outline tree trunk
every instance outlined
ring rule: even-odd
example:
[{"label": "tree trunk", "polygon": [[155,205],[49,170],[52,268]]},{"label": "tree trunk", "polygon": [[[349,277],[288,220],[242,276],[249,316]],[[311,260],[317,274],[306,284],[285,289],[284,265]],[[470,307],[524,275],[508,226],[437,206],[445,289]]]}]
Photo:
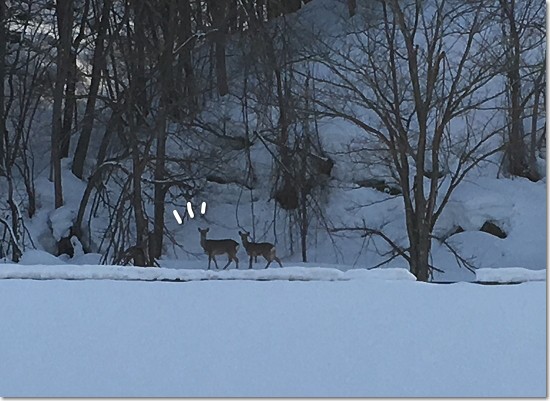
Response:
[{"label": "tree trunk", "polygon": [[146,3],[142,1],[135,1],[135,17],[134,21],[135,25],[135,51],[136,59],[132,61],[135,65],[134,77],[132,85],[134,86],[136,95],[135,99],[141,114],[139,118],[141,120],[148,115],[148,100],[146,88],[147,79],[146,78],[145,65],[147,65],[145,47],[146,40],[145,29],[145,11],[144,7]]},{"label": "tree trunk", "polygon": [[[162,251],[164,233],[164,224],[166,185],[164,182],[165,176],[166,131],[166,113],[164,103],[159,113],[159,120],[157,123],[156,153],[154,177],[155,178],[154,191],[154,215],[153,234],[151,246],[151,258],[160,258]],[[162,104],[166,100],[161,100]]]},{"label": "tree trunk", "polygon": [[134,265],[144,267],[149,265],[148,244],[148,226],[143,207],[141,180],[143,169],[143,162],[142,162],[136,137],[136,141],[133,145],[132,151],[133,171],[132,175],[133,191],[132,200],[136,225],[136,247],[142,250],[142,253],[136,253],[134,260]]},{"label": "tree trunk", "polygon": [[521,86],[520,65],[521,45],[515,19],[515,0],[501,0],[502,12],[509,25],[509,33],[506,35],[509,42],[506,50],[508,54],[508,67],[507,76],[510,93],[510,108],[509,113],[510,119],[509,142],[508,146],[509,168],[509,173],[516,176],[529,177],[529,168],[527,158],[527,150],[523,138],[523,112],[521,104]]},{"label": "tree trunk", "polygon": [[5,65],[6,43],[6,7],[5,0],[0,0],[0,176],[3,172],[5,167],[5,163],[7,140],[6,130],[5,117],[5,100],[4,96],[5,84],[5,74],[6,70]]},{"label": "tree trunk", "polygon": [[[72,129],[72,124],[74,115],[76,108],[76,100],[75,96],[76,84],[76,74],[77,70],[76,61],[76,54],[75,49],[70,50],[68,59],[66,60],[67,64],[66,71],[67,71],[65,97],[65,105],[63,113],[63,120],[61,128],[60,143],[60,157],[65,158],[69,156],[70,140]],[[70,21],[71,27],[72,25],[72,21]]]},{"label": "tree trunk", "polygon": [[215,58],[217,86],[219,95],[224,96],[229,92],[228,87],[228,81],[227,77],[225,48],[227,23],[226,19],[227,9],[227,0],[208,0],[208,6],[212,19],[213,28],[217,30],[213,36],[215,43]]},{"label": "tree trunk", "polygon": [[357,6],[356,1],[357,0],[347,0],[348,5],[348,9],[349,17],[353,17],[355,15]]},{"label": "tree trunk", "polygon": [[165,159],[166,137],[166,119],[162,118],[157,129],[157,146],[156,153],[155,170],[154,174],[155,178],[154,191],[154,219],[153,236],[151,246],[151,258],[160,258],[162,251],[164,232],[164,224],[166,185],[163,181],[165,177]]},{"label": "tree trunk", "polygon": [[108,122],[103,135],[97,155],[97,166],[104,162],[107,157],[107,153],[111,139],[117,131],[119,136],[122,136],[122,121],[121,116],[122,112],[116,108],[114,108]]},{"label": "tree trunk", "polygon": [[[197,105],[195,85],[194,84],[194,74],[192,62],[192,54],[191,50],[192,46],[185,46],[181,54],[178,58],[178,67],[176,70],[178,78],[174,84],[181,85],[179,93],[181,97],[187,100],[187,105],[190,110],[195,110]],[[179,12],[180,16],[179,21],[181,27],[177,30],[181,35],[180,42],[185,43],[192,35],[192,30],[191,9],[189,0],[178,1]],[[184,76],[180,77],[183,70]]]},{"label": "tree trunk", "polygon": [[19,245],[19,223],[21,216],[19,216],[18,208],[13,197],[14,193],[14,189],[12,177],[11,168],[7,172],[6,176],[8,184],[8,204],[10,208],[11,216],[11,229],[13,237],[11,238],[12,246],[12,260],[14,263],[18,263],[22,254]]},{"label": "tree trunk", "polygon": [[165,197],[167,189],[167,185],[164,181],[166,177],[165,167],[166,149],[166,129],[168,110],[171,103],[170,95],[172,91],[173,81],[173,70],[174,56],[173,51],[176,32],[176,5],[175,0],[168,0],[168,8],[161,23],[165,24],[163,31],[163,43],[159,66],[160,72],[159,76],[160,80],[159,84],[161,92],[160,99],[160,109],[157,117],[155,170],[154,175],[155,179],[154,190],[154,221],[153,234],[151,246],[151,258],[157,258],[161,257],[164,234]]},{"label": "tree trunk", "polygon": [[539,107],[540,95],[543,90],[544,92],[544,86],[541,86],[542,79],[544,78],[544,70],[537,78],[535,81],[533,108],[533,113],[531,119],[531,134],[529,158],[530,164],[531,176],[533,180],[538,181],[540,177],[537,164],[537,148],[538,140],[537,135],[538,129]]},{"label": "tree trunk", "polygon": [[59,36],[57,47],[56,66],[56,77],[53,96],[52,135],[51,152],[52,178],[54,183],[55,203],[55,208],[60,208],[63,204],[63,200],[61,176],[61,153],[62,117],[62,110],[64,87],[67,77],[67,72],[68,60],[70,56],[71,38],[71,27],[70,23],[72,20],[71,16],[73,9],[73,4],[72,0],[59,0],[56,4],[56,13]]},{"label": "tree trunk", "polygon": [[307,239],[308,225],[307,202],[307,196],[306,189],[302,187],[300,191],[301,195],[301,202],[300,209],[301,207],[300,218],[300,228],[301,244],[302,262],[307,262]]},{"label": "tree trunk", "polygon": [[278,123],[280,131],[277,145],[280,158],[279,172],[277,176],[282,177],[283,181],[282,187],[276,190],[282,195],[276,197],[283,208],[288,209],[296,209],[299,204],[299,195],[296,186],[295,179],[289,171],[292,165],[292,161],[287,144],[289,139],[289,123],[287,111],[287,101],[283,85],[282,75],[280,69],[275,65],[273,66],[276,79],[277,101],[279,109],[279,119]]},{"label": "tree trunk", "polygon": [[429,258],[431,243],[429,237],[423,229],[424,232],[419,232],[416,238],[416,242],[411,244],[410,257],[411,258],[410,263],[411,272],[415,275],[418,281],[426,282],[429,281],[430,275]]},{"label": "tree trunk", "polygon": [[108,25],[109,13],[111,5],[111,0],[104,0],[101,15],[101,19],[99,24],[97,37],[95,43],[92,66],[92,73],[90,87],[85,111],[81,127],[81,132],[74,156],[72,170],[73,174],[82,180],[83,177],[84,167],[94,121],[95,107],[101,79],[101,72],[104,68],[106,59],[104,42]]},{"label": "tree trunk", "polygon": [[218,92],[220,96],[224,96],[229,93],[226,69],[225,42],[225,34],[221,34],[217,36],[215,51],[216,53],[216,72]]}]

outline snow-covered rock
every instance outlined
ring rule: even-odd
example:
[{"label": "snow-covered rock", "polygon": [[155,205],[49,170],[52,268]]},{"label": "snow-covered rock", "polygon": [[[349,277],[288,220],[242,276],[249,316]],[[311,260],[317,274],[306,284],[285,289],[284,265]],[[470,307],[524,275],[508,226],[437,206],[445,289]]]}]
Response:
[{"label": "snow-covered rock", "polygon": [[53,235],[56,241],[58,241],[70,235],[70,229],[73,225],[76,218],[76,212],[72,209],[66,206],[63,206],[59,208],[52,211],[49,215],[49,223],[50,223]]}]

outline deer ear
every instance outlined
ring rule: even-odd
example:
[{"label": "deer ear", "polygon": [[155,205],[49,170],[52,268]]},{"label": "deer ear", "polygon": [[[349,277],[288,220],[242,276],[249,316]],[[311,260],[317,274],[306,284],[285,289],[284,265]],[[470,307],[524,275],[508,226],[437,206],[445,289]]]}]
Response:
[{"label": "deer ear", "polygon": [[201,230],[202,229],[198,228],[198,231],[201,232]]},{"label": "deer ear", "polygon": [[207,227],[206,232],[209,232],[209,228],[208,229]]},{"label": "deer ear", "polygon": [[241,231],[239,230],[238,234],[239,232],[239,235],[242,235]]}]

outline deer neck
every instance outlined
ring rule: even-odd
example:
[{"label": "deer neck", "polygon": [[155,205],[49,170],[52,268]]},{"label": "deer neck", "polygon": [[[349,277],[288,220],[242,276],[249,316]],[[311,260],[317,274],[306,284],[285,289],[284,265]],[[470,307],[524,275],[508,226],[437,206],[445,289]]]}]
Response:
[{"label": "deer neck", "polygon": [[247,251],[251,243],[248,238],[248,236],[247,236],[243,238],[243,244],[246,250],[247,248]]}]

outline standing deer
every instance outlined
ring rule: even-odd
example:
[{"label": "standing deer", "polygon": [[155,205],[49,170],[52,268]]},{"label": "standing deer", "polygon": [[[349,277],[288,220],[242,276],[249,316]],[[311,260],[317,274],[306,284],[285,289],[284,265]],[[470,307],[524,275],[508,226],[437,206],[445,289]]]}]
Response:
[{"label": "standing deer", "polygon": [[213,259],[217,270],[218,268],[217,262],[215,256],[220,255],[227,254],[229,259],[227,264],[223,268],[225,270],[234,259],[238,270],[238,266],[239,260],[236,255],[239,248],[239,244],[235,241],[231,239],[215,240],[207,240],[206,236],[210,228],[204,229],[198,228],[200,235],[200,243],[206,254],[208,254],[209,259],[208,264],[208,269],[210,269],[211,261]]},{"label": "standing deer", "polygon": [[243,244],[249,257],[249,269],[253,268],[252,267],[252,262],[253,256],[255,259],[259,255],[263,256],[266,260],[268,262],[265,268],[267,269],[274,259],[282,268],[282,263],[276,255],[276,250],[274,245],[266,242],[260,243],[249,242],[249,232],[243,232],[239,231],[240,236]]}]

